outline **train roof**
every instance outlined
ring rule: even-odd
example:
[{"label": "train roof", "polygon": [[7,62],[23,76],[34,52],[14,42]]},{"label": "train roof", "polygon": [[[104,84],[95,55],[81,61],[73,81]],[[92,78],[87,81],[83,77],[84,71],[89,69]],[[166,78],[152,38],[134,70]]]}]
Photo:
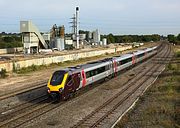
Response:
[{"label": "train roof", "polygon": [[138,50],[138,51],[134,53],[134,55],[138,55],[146,52],[146,50]]},{"label": "train roof", "polygon": [[82,68],[85,69],[92,67],[97,67],[102,65],[106,65],[110,63],[109,62],[113,59],[111,58],[103,60],[102,60],[89,63],[82,65]]},{"label": "train roof", "polygon": [[117,57],[113,57],[118,61],[125,59],[130,58],[134,55],[129,53],[128,54],[124,54],[124,55]]},{"label": "train roof", "polygon": [[102,60],[90,62],[86,64],[78,65],[73,67],[69,67],[64,70],[67,70],[72,73],[79,72],[83,69],[87,69],[93,67],[97,67],[95,68],[100,67],[101,67],[101,66],[109,64],[109,60],[110,61],[113,59],[111,58],[107,58]]}]

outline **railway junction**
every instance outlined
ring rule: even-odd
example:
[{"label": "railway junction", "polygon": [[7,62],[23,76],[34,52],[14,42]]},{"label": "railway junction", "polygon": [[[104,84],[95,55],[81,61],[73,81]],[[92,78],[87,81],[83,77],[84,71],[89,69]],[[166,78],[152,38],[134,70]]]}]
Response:
[{"label": "railway junction", "polygon": [[116,124],[127,111],[132,108],[135,103],[138,99],[146,90],[150,86],[151,86],[160,74],[165,68],[165,65],[169,62],[173,55],[172,47],[168,42],[163,42],[160,46],[156,55],[142,63],[141,63],[129,69],[119,73],[121,74],[114,78],[98,84],[88,86],[85,88],[77,92],[77,93],[74,97],[67,100],[68,101],[55,102],[48,99],[46,92],[47,91],[46,86],[41,86],[46,83],[41,82],[37,82],[37,86],[30,89],[18,91],[17,93],[8,96],[2,95],[0,98],[1,107],[0,118],[0,127],[42,127],[46,128],[53,127],[93,127],[100,127],[105,128],[114,127]]}]

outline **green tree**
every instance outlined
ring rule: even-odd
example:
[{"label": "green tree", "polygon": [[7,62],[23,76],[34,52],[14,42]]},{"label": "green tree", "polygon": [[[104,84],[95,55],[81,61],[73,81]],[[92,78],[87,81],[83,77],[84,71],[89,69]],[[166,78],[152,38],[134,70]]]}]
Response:
[{"label": "green tree", "polygon": [[177,39],[179,42],[180,40],[180,34],[178,34]]},{"label": "green tree", "polygon": [[107,40],[108,44],[111,43],[115,43],[115,39],[112,33],[107,36]]},{"label": "green tree", "polygon": [[152,41],[159,41],[160,39],[160,35],[155,34],[153,35],[152,36]]},{"label": "green tree", "polygon": [[175,42],[176,39],[174,35],[168,35],[168,41],[172,43],[176,43]]},{"label": "green tree", "polygon": [[8,36],[7,37],[3,37],[3,41],[5,42],[9,42],[7,43],[12,42],[16,40],[12,37]]},{"label": "green tree", "polygon": [[133,38],[130,36],[123,36],[122,39],[123,43],[128,43],[133,42]]}]

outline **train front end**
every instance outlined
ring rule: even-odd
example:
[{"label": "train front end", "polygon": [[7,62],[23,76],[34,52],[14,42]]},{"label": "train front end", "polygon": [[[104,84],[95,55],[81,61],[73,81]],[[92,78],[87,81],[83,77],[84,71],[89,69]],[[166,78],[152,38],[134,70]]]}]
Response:
[{"label": "train front end", "polygon": [[62,94],[63,94],[66,82],[68,76],[68,72],[64,70],[58,70],[60,71],[55,71],[51,77],[50,78],[47,85],[47,91],[49,95],[52,99],[57,99],[61,98]]}]

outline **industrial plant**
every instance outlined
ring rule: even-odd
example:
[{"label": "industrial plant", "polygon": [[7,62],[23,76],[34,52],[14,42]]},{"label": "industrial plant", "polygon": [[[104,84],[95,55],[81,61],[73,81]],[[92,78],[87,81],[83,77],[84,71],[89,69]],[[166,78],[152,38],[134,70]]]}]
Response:
[{"label": "industrial plant", "polygon": [[20,21],[20,31],[22,34],[22,41],[24,45],[24,54],[28,54],[39,53],[41,49],[42,50],[54,50],[61,51],[66,49],[67,48],[71,47],[71,49],[79,49],[83,48],[88,45],[90,46],[95,45],[107,45],[107,40],[104,38],[101,42],[100,37],[100,33],[98,29],[92,32],[89,32],[88,35],[84,34],[79,34],[79,7],[76,7],[74,16],[70,19],[72,19],[72,22],[70,22],[72,25],[72,33],[67,35],[71,35],[70,37],[65,35],[65,29],[64,25],[58,26],[55,23],[50,30],[50,32],[45,33],[41,33],[37,26],[31,21]]}]

